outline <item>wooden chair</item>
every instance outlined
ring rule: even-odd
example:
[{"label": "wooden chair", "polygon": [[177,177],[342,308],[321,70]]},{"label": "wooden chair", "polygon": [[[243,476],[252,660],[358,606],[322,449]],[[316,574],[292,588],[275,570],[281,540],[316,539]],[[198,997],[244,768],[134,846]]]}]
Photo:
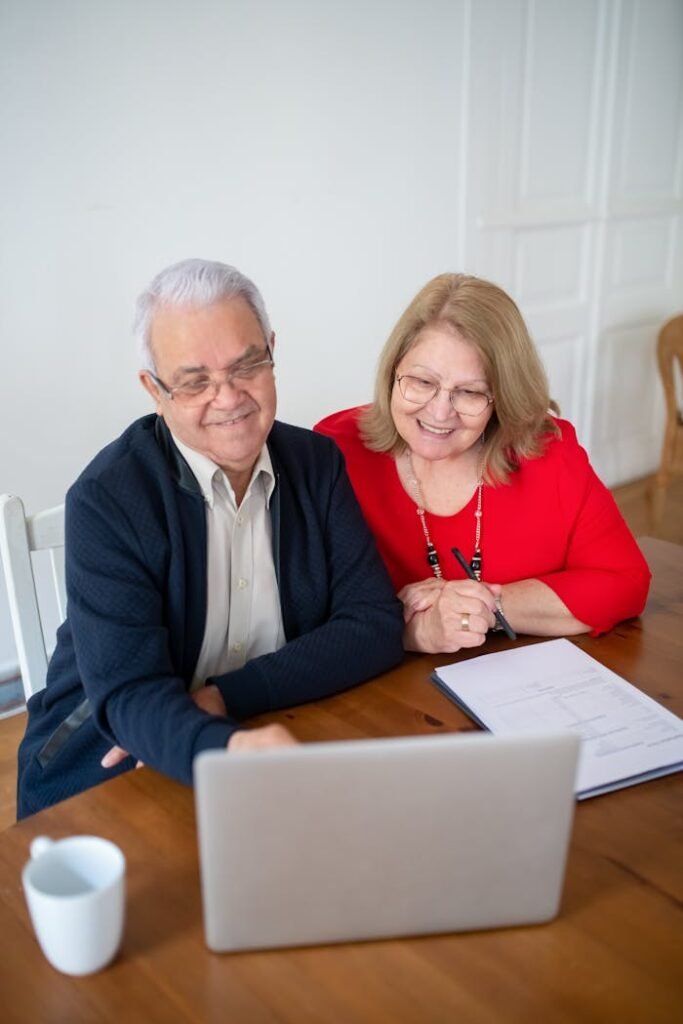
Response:
[{"label": "wooden chair", "polygon": [[48,657],[35,582],[31,553],[40,550],[49,550],[60,621],[66,616],[66,595],[64,569],[64,509],[63,505],[26,517],[22,500],[17,497],[5,494],[0,497],[0,551],[7,589],[14,636],[26,700],[45,686]]},{"label": "wooden chair", "polygon": [[653,508],[655,528],[659,528],[662,520],[667,488],[673,473],[682,471],[683,467],[677,463],[676,453],[677,445],[683,438],[683,412],[678,406],[675,382],[675,363],[677,359],[682,380],[683,378],[683,313],[668,321],[661,329],[658,336],[657,351],[658,364],[665,395],[667,417],[666,421],[660,468],[656,476],[654,493]]}]

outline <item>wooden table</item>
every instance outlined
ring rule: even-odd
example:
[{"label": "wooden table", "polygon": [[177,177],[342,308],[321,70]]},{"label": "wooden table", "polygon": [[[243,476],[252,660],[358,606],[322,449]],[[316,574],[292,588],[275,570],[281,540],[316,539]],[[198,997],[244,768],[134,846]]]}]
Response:
[{"label": "wooden table", "polygon": [[[547,925],[465,934],[220,956],[206,951],[203,940],[192,792],[144,768],[32,817],[0,834],[0,1018],[4,1021],[61,1022],[200,1022],[321,1024],[325,1022],[418,1022],[422,1024],[512,1021],[565,1022],[672,1022],[683,1017],[683,843],[683,788],[678,774],[578,804],[560,918]],[[96,976],[76,980],[56,973],[44,960],[33,937],[20,884],[20,872],[35,834],[59,835],[94,832],[118,842],[128,858],[128,917],[123,950],[115,963]],[[411,657],[400,668],[346,694],[272,717],[284,721],[303,740],[408,734],[473,729],[472,723],[427,681],[432,667],[452,657]],[[643,620],[626,623],[600,639],[581,638],[581,647],[679,714],[683,714],[683,547],[646,539],[641,543],[656,576]],[[496,635],[486,649],[500,649],[509,642]]]}]

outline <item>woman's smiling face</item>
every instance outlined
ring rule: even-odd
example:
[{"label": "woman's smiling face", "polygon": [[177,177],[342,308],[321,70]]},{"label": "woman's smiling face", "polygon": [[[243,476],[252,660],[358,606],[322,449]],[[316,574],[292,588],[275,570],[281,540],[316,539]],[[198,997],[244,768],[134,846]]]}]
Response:
[{"label": "woman's smiling face", "polygon": [[454,410],[448,393],[455,388],[473,391],[490,396],[490,390],[481,358],[476,348],[453,328],[444,324],[433,324],[424,328],[396,367],[395,376],[407,375],[432,383],[441,389],[430,399],[419,406],[404,398],[395,380],[391,397],[391,412],[396,429],[414,455],[429,460],[436,460],[459,456],[478,442],[493,412],[493,405],[489,402],[478,415],[465,415]]}]

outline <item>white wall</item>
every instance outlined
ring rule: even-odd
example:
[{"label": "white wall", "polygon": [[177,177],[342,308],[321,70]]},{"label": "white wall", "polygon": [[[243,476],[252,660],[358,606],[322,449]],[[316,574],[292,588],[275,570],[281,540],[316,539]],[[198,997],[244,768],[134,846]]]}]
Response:
[{"label": "white wall", "polygon": [[[0,490],[21,494],[29,511],[60,502],[69,483],[93,454],[149,406],[138,384],[129,327],[135,295],[162,266],[190,255],[233,261],[260,284],[278,336],[277,359],[281,417],[308,426],[325,412],[369,399],[379,348],[402,309],[426,279],[446,269],[474,270],[527,292],[518,297],[545,346],[553,387],[570,397],[569,407],[590,450],[593,444],[609,483],[655,466],[660,402],[651,349],[659,315],[683,305],[681,265],[681,0],[403,0],[0,0],[0,344],[3,388],[0,409]],[[530,189],[571,189],[582,172],[581,144],[591,152],[589,205],[571,224],[591,242],[565,251],[553,241],[557,264],[527,246],[525,277],[503,260],[513,237],[529,223],[508,223],[482,247],[482,225],[497,225],[511,157],[523,131]],[[638,274],[648,230],[655,253],[663,244],[642,193],[660,195],[669,246],[658,265],[644,259],[651,284],[614,317],[611,292],[592,294],[566,320],[579,341],[553,358],[551,320],[563,304],[552,297],[539,321],[531,299],[546,282],[602,280],[607,251],[621,244],[622,285]],[[602,455],[612,435],[595,432],[596,409],[619,415],[609,402],[618,366],[609,332],[617,330],[638,369],[636,390],[648,409],[648,424],[613,464]],[[618,215],[640,204],[634,227],[608,234],[610,173],[621,173]],[[14,655],[0,586],[0,669]],[[531,229],[558,224],[558,204],[535,204]],[[570,94],[573,131],[567,134],[556,114]]]},{"label": "white wall", "polygon": [[[57,500],[87,458],[148,405],[134,375],[136,363],[128,332],[134,296],[160,267],[191,254],[231,261],[253,276],[264,292],[279,339],[278,356],[282,415],[306,424],[341,402],[352,403],[367,396],[376,353],[388,327],[419,282],[455,261],[457,238],[448,196],[457,186],[458,37],[463,5],[439,2],[334,3],[237,0],[199,3],[156,0],[18,0],[3,4],[2,174],[2,345],[7,347],[1,487],[24,494],[30,508]],[[25,421],[28,393],[33,416]]]}]

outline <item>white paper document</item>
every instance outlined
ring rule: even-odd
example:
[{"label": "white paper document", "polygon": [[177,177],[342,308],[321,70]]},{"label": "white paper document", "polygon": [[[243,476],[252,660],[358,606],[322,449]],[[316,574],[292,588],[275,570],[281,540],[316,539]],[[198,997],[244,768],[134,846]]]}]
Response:
[{"label": "white paper document", "polygon": [[495,734],[508,735],[569,730],[579,734],[582,740],[575,791],[579,800],[683,769],[683,721],[567,640],[559,639],[492,654],[438,668],[432,676],[438,687],[478,723]]}]

